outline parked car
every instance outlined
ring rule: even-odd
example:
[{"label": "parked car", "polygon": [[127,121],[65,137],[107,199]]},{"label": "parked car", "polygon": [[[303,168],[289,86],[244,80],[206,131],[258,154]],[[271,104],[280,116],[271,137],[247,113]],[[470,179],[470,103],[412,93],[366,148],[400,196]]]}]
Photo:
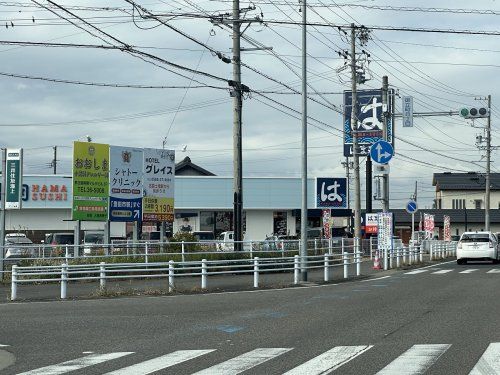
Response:
[{"label": "parked car", "polygon": [[216,249],[216,243],[214,233],[211,231],[196,231],[192,232],[192,233],[194,237],[195,237],[197,242],[199,242],[202,249],[208,250],[212,250]]},{"label": "parked car", "polygon": [[[234,232],[232,231],[225,231],[227,232],[223,232],[218,236],[217,241],[217,249],[220,251],[234,251]],[[245,242],[243,244],[243,250],[245,251],[249,251],[251,250],[251,246],[250,242]],[[245,241],[245,232],[243,235],[243,240]]]},{"label": "parked car", "polygon": [[[74,246],[74,233],[62,232],[57,233],[49,233],[45,235],[45,240],[41,241],[46,245],[50,245],[49,250],[51,256],[60,256],[66,253],[66,244],[68,247],[69,253],[73,255],[75,250],[73,244]],[[47,247],[43,250],[46,251]]]},{"label": "parked car", "polygon": [[5,241],[5,248],[6,250],[5,255],[5,259],[14,258],[22,258],[33,257],[35,253],[35,250],[33,246],[33,242],[28,238],[24,235],[22,236],[6,236]]},{"label": "parked car", "polygon": [[299,239],[297,236],[287,235],[274,235],[266,237],[264,241],[262,249],[264,251],[281,251],[298,250],[299,244]]},{"label": "parked car", "polygon": [[96,245],[103,244],[104,242],[104,232],[102,231],[89,231],[85,232],[83,241],[84,255],[90,255],[97,252],[98,248]]}]

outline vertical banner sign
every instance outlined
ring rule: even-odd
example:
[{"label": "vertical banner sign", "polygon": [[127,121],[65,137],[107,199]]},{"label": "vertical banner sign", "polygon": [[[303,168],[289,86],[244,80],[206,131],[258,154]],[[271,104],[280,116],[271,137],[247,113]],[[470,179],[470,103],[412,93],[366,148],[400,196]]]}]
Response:
[{"label": "vertical banner sign", "polygon": [[341,177],[342,178],[321,177],[316,178],[316,207],[319,208],[342,209],[348,209],[348,199],[347,178]]},{"label": "vertical banner sign", "polygon": [[425,238],[428,239],[432,239],[435,225],[434,222],[434,215],[426,214],[424,214],[424,224]]},{"label": "vertical banner sign", "polygon": [[143,221],[159,221],[174,222],[174,188],[175,166],[175,150],[151,149],[144,149],[143,154],[144,158],[143,167],[144,191],[143,204],[142,208],[143,212]]},{"label": "vertical banner sign", "polygon": [[413,127],[413,97],[409,96],[403,96],[402,98],[403,104],[402,102],[403,127]]},{"label": "vertical banner sign", "polygon": [[141,221],[142,216],[143,180],[142,182],[143,170],[143,149],[117,146],[110,146],[109,152],[110,156],[109,198],[109,220],[122,222]]},{"label": "vertical banner sign", "polygon": [[365,233],[368,234],[377,234],[378,232],[378,215],[375,213],[366,213],[365,216]]},{"label": "vertical banner sign", "polygon": [[330,239],[331,235],[330,225],[331,217],[331,210],[329,209],[323,209],[322,212],[323,227],[324,237],[326,239]]},{"label": "vertical banner sign", "polygon": [[95,221],[104,221],[108,220],[109,192],[109,145],[86,142],[74,142],[73,159],[73,197],[72,220]]},{"label": "vertical banner sign", "polygon": [[379,251],[388,250],[386,251],[390,252],[393,246],[393,230],[392,232],[393,224],[393,218],[392,213],[383,212],[377,214],[378,222],[378,247]]},{"label": "vertical banner sign", "polygon": [[451,241],[451,225],[450,216],[444,215],[444,240],[447,241]]},{"label": "vertical banner sign", "polygon": [[5,209],[21,209],[22,187],[23,152],[23,149],[7,149],[6,166],[6,194]]}]

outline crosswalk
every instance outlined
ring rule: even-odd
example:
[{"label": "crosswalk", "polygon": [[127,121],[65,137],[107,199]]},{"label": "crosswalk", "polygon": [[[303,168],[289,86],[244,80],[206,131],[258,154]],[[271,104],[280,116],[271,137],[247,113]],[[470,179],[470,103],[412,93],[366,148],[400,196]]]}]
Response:
[{"label": "crosswalk", "polygon": [[427,269],[418,269],[404,273],[404,275],[415,275],[422,274],[443,275],[455,273],[462,274],[480,274],[478,273],[487,274],[500,274],[500,268],[487,269],[483,268],[482,269],[474,268],[469,268],[465,269],[461,268],[457,269],[445,269],[429,268]]},{"label": "crosswalk", "polygon": [[[374,345],[358,345],[356,346],[336,346],[308,360],[292,369],[287,369],[287,360],[280,361],[283,355],[299,350],[294,348],[257,348],[208,367],[194,374],[199,375],[236,375],[255,368],[260,373],[267,373],[260,367],[269,361],[278,361],[285,375],[318,375],[331,373],[358,357],[362,360],[363,354],[372,349]],[[375,375],[417,375],[426,373],[450,348],[452,344],[418,344],[412,346],[395,358]],[[155,373],[189,361],[206,360],[211,363],[210,355],[216,353],[217,349],[201,349],[199,350],[181,350],[175,351],[105,373],[105,375],[143,375]],[[105,363],[109,366],[119,367],[120,358],[132,358],[137,353],[131,352],[115,352],[100,354],[94,353],[55,364],[30,370],[17,375],[58,375],[80,370],[80,373],[87,373],[92,367]],[[470,375],[500,374],[500,343],[490,343],[470,372]],[[92,374],[102,374],[98,367],[94,367]]]}]

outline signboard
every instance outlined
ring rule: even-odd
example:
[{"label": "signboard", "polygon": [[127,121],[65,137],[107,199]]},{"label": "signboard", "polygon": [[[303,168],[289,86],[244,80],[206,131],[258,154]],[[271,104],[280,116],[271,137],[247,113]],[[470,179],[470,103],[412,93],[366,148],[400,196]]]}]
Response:
[{"label": "signboard", "polygon": [[161,221],[174,222],[174,188],[175,166],[175,150],[151,149],[143,149],[143,164],[144,192],[142,209],[143,211],[143,221]]},{"label": "signboard", "polygon": [[342,209],[348,209],[348,189],[347,178],[343,177],[339,178],[325,177],[318,177],[316,180],[316,207],[319,208]]},{"label": "signboard", "polygon": [[[358,141],[360,148],[360,155],[368,155],[371,144],[383,139],[383,119],[382,96],[382,90],[359,90],[357,93],[357,102],[358,104],[356,109],[357,121],[354,127],[351,123],[352,103],[352,91],[344,91],[344,156],[348,157],[353,155],[352,151],[353,143],[353,129],[357,131]],[[387,136],[391,143],[393,138],[393,128],[392,119],[389,115],[387,119]],[[386,111],[391,112],[390,102]]]},{"label": "signboard", "polygon": [[118,146],[110,146],[109,154],[110,158],[109,198],[109,220],[122,222],[141,221],[142,217],[143,177],[143,149]]},{"label": "signboard", "polygon": [[409,96],[403,96],[402,99],[402,103],[403,127],[413,127],[413,97]]},{"label": "signboard", "polygon": [[434,222],[434,215],[426,214],[424,214],[424,226],[423,230],[425,231],[425,235],[426,239],[432,239],[435,225]]},{"label": "signboard", "polygon": [[376,213],[366,213],[365,216],[365,233],[368,234],[377,234],[378,232],[378,214]]},{"label": "signboard", "polygon": [[378,231],[378,249],[382,251],[384,250],[391,251],[393,244],[393,214],[387,212],[377,213]]},{"label": "signboard", "polygon": [[6,194],[5,209],[21,209],[22,187],[23,149],[7,149],[6,166]]},{"label": "signboard", "polygon": [[108,220],[109,180],[109,145],[86,142],[74,142],[73,159],[73,197],[72,220],[95,221],[104,221]]},{"label": "signboard", "polygon": [[444,215],[444,241],[451,241],[451,225],[450,216]]},{"label": "signboard", "polygon": [[331,218],[331,210],[329,209],[323,209],[322,212],[323,229],[324,237],[325,239],[329,239],[331,236],[330,224]]}]

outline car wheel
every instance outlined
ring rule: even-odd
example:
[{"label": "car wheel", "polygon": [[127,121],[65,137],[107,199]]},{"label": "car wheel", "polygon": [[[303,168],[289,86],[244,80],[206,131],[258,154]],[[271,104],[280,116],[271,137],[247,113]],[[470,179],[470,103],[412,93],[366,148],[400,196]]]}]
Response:
[{"label": "car wheel", "polygon": [[458,265],[462,265],[466,264],[466,260],[462,259],[457,259],[457,263]]}]

